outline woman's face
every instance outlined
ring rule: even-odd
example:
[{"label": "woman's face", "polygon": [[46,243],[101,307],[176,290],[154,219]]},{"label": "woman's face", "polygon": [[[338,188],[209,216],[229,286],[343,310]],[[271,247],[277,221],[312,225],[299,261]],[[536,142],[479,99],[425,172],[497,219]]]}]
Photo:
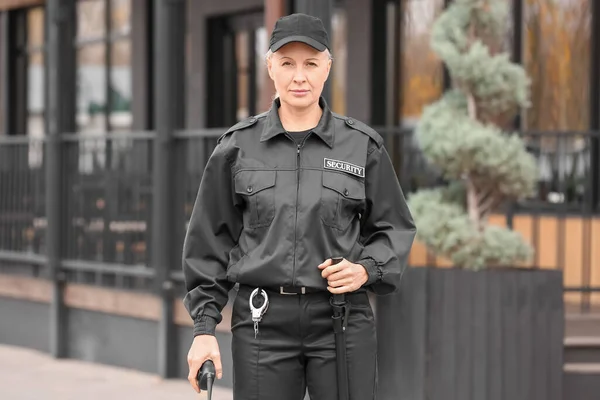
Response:
[{"label": "woman's face", "polygon": [[331,67],[331,61],[326,52],[321,52],[301,42],[292,42],[282,47],[271,56],[267,63],[269,75],[273,81],[282,103],[286,103],[293,107],[304,108],[318,102]]}]

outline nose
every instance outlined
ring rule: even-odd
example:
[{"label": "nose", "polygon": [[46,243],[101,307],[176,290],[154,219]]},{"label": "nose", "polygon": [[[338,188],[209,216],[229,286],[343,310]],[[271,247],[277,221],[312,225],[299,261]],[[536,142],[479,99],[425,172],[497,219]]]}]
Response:
[{"label": "nose", "polygon": [[303,68],[301,65],[296,68],[294,76],[294,83],[302,83],[306,81],[306,79]]}]

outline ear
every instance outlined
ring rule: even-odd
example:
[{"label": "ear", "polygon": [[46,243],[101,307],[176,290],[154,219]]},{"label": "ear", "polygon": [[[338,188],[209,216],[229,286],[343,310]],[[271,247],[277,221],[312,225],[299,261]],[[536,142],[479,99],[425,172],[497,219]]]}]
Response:
[{"label": "ear", "polygon": [[329,77],[332,65],[332,61],[333,60],[329,59],[327,65],[327,76],[326,80]]},{"label": "ear", "polygon": [[271,80],[274,80],[273,75],[272,66],[273,66],[271,57],[270,58],[266,60],[267,64],[267,69],[269,76]]}]

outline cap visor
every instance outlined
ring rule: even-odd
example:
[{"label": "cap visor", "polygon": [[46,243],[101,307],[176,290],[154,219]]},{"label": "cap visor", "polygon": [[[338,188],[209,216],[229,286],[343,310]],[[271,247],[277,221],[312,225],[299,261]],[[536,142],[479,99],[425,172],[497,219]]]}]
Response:
[{"label": "cap visor", "polygon": [[292,42],[301,42],[306,44],[314,48],[319,51],[324,51],[327,47],[310,37],[298,35],[299,36],[290,36],[280,40],[274,43],[271,47],[271,52],[275,52],[285,45]]}]

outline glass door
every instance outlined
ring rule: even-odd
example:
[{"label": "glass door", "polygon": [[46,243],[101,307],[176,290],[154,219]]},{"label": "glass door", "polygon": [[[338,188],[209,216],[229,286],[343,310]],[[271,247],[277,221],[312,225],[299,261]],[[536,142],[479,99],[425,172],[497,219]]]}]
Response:
[{"label": "glass door", "polygon": [[207,126],[212,127],[225,127],[230,126],[241,120],[264,111],[268,106],[264,99],[263,93],[271,84],[268,80],[264,59],[268,47],[263,12],[253,12],[209,19],[208,68],[207,81],[208,95]]}]

